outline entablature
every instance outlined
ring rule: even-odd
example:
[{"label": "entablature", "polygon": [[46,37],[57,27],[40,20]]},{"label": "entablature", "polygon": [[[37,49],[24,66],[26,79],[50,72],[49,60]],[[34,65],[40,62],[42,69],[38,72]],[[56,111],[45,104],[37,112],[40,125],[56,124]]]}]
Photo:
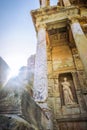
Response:
[{"label": "entablature", "polygon": [[43,8],[45,9],[42,8],[31,12],[32,17],[33,19],[34,25],[37,31],[37,26],[40,24],[44,24],[49,25],[51,22],[51,24],[56,22],[57,23],[59,21],[65,20],[69,17],[67,16],[73,16],[81,14],[80,13],[79,8],[75,6],[71,6],[66,8],[65,7],[53,6],[54,7]]}]

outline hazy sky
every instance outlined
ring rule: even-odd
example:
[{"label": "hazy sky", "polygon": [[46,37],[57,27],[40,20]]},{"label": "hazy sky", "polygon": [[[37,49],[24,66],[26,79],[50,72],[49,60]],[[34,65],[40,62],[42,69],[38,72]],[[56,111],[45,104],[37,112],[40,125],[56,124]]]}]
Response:
[{"label": "hazy sky", "polygon": [[[16,69],[20,68],[22,66],[27,64],[27,59],[30,55],[35,53],[36,49],[36,44],[37,42],[36,37],[36,33],[33,24],[32,19],[30,13],[30,11],[35,9],[39,8],[39,0],[0,0],[0,55],[8,64],[11,68]],[[53,3],[55,6],[58,0],[51,0],[51,6]]]}]

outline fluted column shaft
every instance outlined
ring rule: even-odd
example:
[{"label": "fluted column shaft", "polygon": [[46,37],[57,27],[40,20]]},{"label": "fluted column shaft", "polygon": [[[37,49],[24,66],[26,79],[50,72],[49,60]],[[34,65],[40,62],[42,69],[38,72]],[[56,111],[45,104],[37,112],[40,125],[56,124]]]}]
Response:
[{"label": "fluted column shaft", "polygon": [[71,26],[71,28],[75,42],[79,53],[81,59],[84,66],[84,68],[87,75],[87,39],[78,21],[76,20],[74,21],[72,21]]},{"label": "fluted column shaft", "polygon": [[48,91],[47,75],[47,61],[46,46],[46,31],[44,27],[45,26],[40,27],[38,30],[38,34],[37,39],[38,37],[37,49],[36,53],[35,66],[34,81],[34,97],[35,101],[39,102],[43,102],[47,99]]}]

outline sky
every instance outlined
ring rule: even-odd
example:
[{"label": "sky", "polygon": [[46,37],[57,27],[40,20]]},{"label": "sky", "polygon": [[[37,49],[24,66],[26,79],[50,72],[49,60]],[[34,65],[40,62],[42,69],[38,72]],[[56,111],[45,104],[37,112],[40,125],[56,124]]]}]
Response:
[{"label": "sky", "polygon": [[[31,55],[35,53],[36,53],[36,46],[37,42],[35,29],[33,23],[32,18],[30,14],[30,11],[36,9],[40,7],[39,4],[39,0],[0,0],[0,55],[7,63],[10,67],[12,69],[16,71],[22,66],[28,65],[27,64],[27,60],[29,57]],[[58,0],[51,0],[51,5],[56,5],[56,4]]]}]

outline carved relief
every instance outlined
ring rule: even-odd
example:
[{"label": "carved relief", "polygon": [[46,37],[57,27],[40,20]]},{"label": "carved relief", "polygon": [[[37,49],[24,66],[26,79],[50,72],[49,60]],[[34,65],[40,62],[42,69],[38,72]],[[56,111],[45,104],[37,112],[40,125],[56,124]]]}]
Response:
[{"label": "carved relief", "polygon": [[82,70],[83,69],[83,65],[78,54],[76,55],[74,55],[75,64],[77,69],[78,70]]},{"label": "carved relief", "polygon": [[86,93],[87,91],[87,78],[84,71],[78,71],[78,77],[83,91],[84,89]]},{"label": "carved relief", "polygon": [[80,57],[76,48],[72,48],[72,52],[74,60],[75,66],[77,70],[83,70],[83,65],[81,61]]},{"label": "carved relief", "polygon": [[50,39],[51,44],[54,45],[59,43],[60,46],[61,44],[61,42],[66,41],[67,41],[68,38],[67,29],[66,27],[62,27],[62,28],[53,29],[48,31]]},{"label": "carved relief", "polygon": [[67,39],[67,33],[63,33],[61,34],[60,35],[60,39]]},{"label": "carved relief", "polygon": [[87,16],[83,16],[79,18],[79,21],[81,25],[84,24],[86,24],[87,22]]},{"label": "carved relief", "polygon": [[75,105],[77,102],[77,98],[75,88],[73,81],[72,74],[70,73],[64,73],[59,75],[60,89],[61,101],[61,105]]}]

